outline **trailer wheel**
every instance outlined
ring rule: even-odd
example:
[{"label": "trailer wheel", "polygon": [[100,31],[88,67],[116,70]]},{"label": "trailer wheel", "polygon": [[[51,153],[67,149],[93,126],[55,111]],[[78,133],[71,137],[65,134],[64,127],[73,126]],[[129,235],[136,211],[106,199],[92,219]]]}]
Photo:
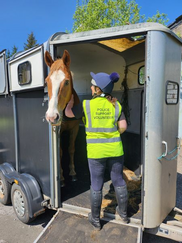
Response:
[{"label": "trailer wheel", "polygon": [[28,204],[26,196],[19,185],[15,184],[13,184],[11,192],[11,199],[14,210],[19,220],[26,224],[31,222],[34,219],[29,217],[29,211]]},{"label": "trailer wheel", "polygon": [[11,184],[9,183],[8,182],[2,172],[0,170],[0,202],[5,205],[9,204],[11,201],[10,195],[11,189]]}]

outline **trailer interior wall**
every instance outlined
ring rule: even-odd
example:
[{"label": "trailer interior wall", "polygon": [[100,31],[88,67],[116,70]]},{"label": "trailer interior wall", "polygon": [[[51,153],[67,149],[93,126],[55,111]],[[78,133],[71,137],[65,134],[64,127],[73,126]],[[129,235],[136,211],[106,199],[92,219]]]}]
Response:
[{"label": "trailer interior wall", "polygon": [[[129,116],[128,121],[128,128],[126,132],[122,136],[124,141],[125,153],[125,165],[130,169],[135,171],[140,167],[141,163],[141,122],[142,124],[141,117],[143,86],[138,83],[138,72],[139,68],[145,64],[145,42],[141,43],[123,52],[119,52],[113,49],[101,44],[97,42],[90,43],[83,43],[67,45],[63,45],[57,46],[56,51],[56,55],[60,57],[65,49],[69,51],[71,58],[71,69],[73,73],[74,81],[74,87],[79,96],[81,100],[91,98],[91,91],[90,86],[91,78],[90,73],[91,71],[95,73],[100,72],[112,73],[113,71],[118,72],[120,76],[120,80],[114,85],[114,89],[112,94],[121,102],[123,95],[124,89],[122,85],[122,81],[124,80],[125,72],[125,68],[127,67],[128,100],[129,106],[125,109],[127,109]],[[135,147],[135,150],[132,148]]]}]

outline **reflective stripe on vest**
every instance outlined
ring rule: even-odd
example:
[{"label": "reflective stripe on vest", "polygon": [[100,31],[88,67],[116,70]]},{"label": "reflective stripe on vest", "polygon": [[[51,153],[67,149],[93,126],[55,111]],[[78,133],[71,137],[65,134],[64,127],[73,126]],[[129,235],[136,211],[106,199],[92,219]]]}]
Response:
[{"label": "reflective stripe on vest", "polygon": [[113,138],[105,138],[97,139],[99,138],[95,139],[87,139],[87,143],[107,143],[105,142],[109,143],[113,142],[117,142],[121,141],[121,138],[119,137],[115,137]]}]

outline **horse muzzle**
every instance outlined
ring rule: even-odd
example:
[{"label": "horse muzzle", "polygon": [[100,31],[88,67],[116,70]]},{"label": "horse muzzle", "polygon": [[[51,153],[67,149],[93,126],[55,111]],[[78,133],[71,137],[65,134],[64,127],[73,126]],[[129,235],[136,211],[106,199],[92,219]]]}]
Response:
[{"label": "horse muzzle", "polygon": [[62,116],[61,115],[57,113],[53,116],[49,116],[47,112],[46,114],[46,118],[47,122],[48,122],[52,125],[59,126],[60,125],[62,120]]}]

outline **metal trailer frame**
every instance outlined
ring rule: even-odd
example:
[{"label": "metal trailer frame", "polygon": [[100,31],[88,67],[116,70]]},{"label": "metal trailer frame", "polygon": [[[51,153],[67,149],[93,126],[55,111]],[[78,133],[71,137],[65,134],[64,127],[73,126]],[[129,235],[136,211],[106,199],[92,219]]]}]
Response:
[{"label": "metal trailer frame", "polygon": [[[3,65],[0,66],[1,73],[0,94],[0,117],[1,121],[0,126],[0,136],[4,138],[4,141],[0,141],[0,167],[1,177],[5,178],[9,184],[18,184],[28,200],[29,218],[31,219],[44,211],[45,207],[52,208],[57,208],[62,207],[62,210],[75,212],[76,208],[68,209],[68,205],[61,204],[59,177],[59,132],[57,127],[52,127],[45,122],[44,115],[48,100],[47,93],[47,89],[44,84],[44,80],[47,72],[43,59],[43,55],[46,50],[50,51],[53,58],[64,48],[85,43],[92,43],[120,38],[129,38],[141,35],[145,37],[145,81],[142,112],[141,117],[145,125],[141,128],[142,148],[141,156],[142,164],[141,172],[143,175],[142,191],[143,211],[142,220],[140,221],[133,219],[132,224],[139,228],[139,243],[141,240],[141,234],[142,230],[165,237],[177,240],[182,240],[181,225],[173,226],[162,223],[165,218],[175,206],[176,184],[175,185],[176,173],[176,154],[180,144],[178,136],[179,101],[176,106],[171,105],[167,107],[165,99],[167,97],[168,87],[172,84],[179,88],[181,67],[181,48],[182,40],[167,28],[159,24],[152,23],[137,24],[70,34],[61,33],[59,32],[50,37],[48,41],[43,44],[28,51],[16,54],[6,64],[5,51],[1,51],[0,55]],[[19,85],[19,77],[15,73],[19,64],[36,56],[36,52],[39,57],[39,64],[33,59],[31,64],[34,71],[34,75],[41,73],[39,77],[34,76],[31,83],[27,85]],[[167,197],[166,183],[168,183],[172,196],[169,203],[166,203]],[[172,126],[172,130],[170,124],[165,125],[164,123],[170,115]],[[35,142],[35,147],[30,148],[30,140]],[[83,208],[80,208],[78,214],[82,214]],[[167,129],[171,129],[168,134],[165,133]],[[156,117],[160,119],[156,125]],[[158,90],[154,89],[158,84]],[[135,57],[137,62],[137,51]],[[118,52],[113,49],[113,53]],[[160,67],[156,72],[156,67]],[[38,146],[38,151],[34,148]],[[26,117],[26,123],[23,121]],[[154,177],[156,178],[153,184]]]}]

